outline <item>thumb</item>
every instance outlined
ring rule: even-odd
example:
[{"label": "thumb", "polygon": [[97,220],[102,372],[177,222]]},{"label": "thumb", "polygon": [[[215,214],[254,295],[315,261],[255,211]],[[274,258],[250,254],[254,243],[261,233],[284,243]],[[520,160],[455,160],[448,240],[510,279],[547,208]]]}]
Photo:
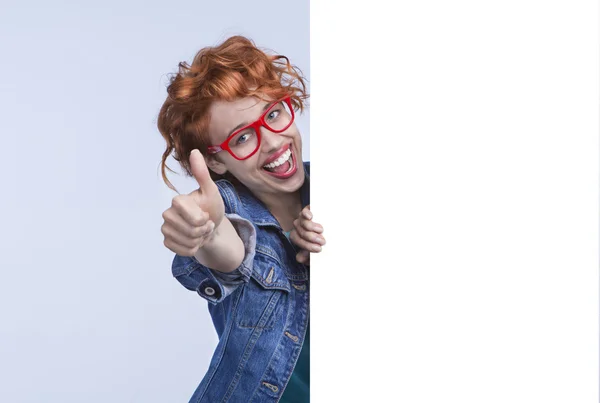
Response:
[{"label": "thumb", "polygon": [[189,157],[190,169],[193,175],[201,189],[209,187],[214,184],[211,177],[203,155],[196,149],[193,149]]}]

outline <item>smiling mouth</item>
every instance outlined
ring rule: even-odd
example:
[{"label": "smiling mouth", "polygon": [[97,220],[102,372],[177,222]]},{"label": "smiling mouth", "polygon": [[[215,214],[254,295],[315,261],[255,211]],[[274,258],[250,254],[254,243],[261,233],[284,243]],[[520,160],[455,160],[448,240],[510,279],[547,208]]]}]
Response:
[{"label": "smiling mouth", "polygon": [[262,167],[267,173],[280,179],[285,179],[289,177],[294,174],[296,170],[295,157],[290,146],[277,160],[265,165]]},{"label": "smiling mouth", "polygon": [[284,173],[290,169],[291,163],[291,148],[287,148],[289,149],[283,153],[279,158],[271,163],[264,165],[263,168],[264,169],[271,172]]}]

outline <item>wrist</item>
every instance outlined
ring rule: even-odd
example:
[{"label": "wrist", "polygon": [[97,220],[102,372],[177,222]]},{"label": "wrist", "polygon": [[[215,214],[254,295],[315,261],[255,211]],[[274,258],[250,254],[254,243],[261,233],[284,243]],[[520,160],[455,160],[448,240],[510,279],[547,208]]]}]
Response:
[{"label": "wrist", "polygon": [[220,221],[218,225],[216,225],[211,234],[207,237],[203,247],[209,247],[209,248],[217,242],[221,236],[222,237],[224,232],[226,232],[226,227],[231,226],[230,221],[224,216]]}]

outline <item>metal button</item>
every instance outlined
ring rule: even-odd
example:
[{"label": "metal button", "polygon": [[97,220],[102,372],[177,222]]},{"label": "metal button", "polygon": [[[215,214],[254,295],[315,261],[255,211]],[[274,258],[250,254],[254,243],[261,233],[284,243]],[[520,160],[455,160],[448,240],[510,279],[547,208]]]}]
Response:
[{"label": "metal button", "polygon": [[304,284],[298,284],[300,285],[292,283],[292,286],[296,289],[302,291],[306,290],[306,285]]},{"label": "metal button", "polygon": [[214,288],[210,287],[206,287],[204,290],[204,291],[207,295],[211,296],[215,294],[215,292]]},{"label": "metal button", "polygon": [[272,267],[271,266],[270,271],[266,279],[266,282],[270,284],[272,283],[272,281],[274,273],[274,267]]},{"label": "metal button", "polygon": [[299,340],[299,338],[297,336],[293,335],[287,331],[284,334],[294,341],[294,342],[298,342]]},{"label": "metal button", "polygon": [[271,390],[276,393],[280,390],[279,389],[278,386],[263,381],[262,384],[264,385]]}]

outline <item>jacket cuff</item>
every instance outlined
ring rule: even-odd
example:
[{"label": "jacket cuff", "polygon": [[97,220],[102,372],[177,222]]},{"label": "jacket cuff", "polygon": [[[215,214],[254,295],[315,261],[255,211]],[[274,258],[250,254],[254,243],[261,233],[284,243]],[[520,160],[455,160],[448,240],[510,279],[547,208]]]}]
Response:
[{"label": "jacket cuff", "polygon": [[212,304],[216,304],[220,302],[237,289],[237,287],[249,281],[252,273],[256,246],[256,230],[253,224],[249,221],[236,214],[225,214],[235,228],[243,243],[245,251],[244,258],[240,266],[231,272],[226,273],[211,269],[201,263],[194,257],[185,257],[176,255],[173,262],[172,271],[175,278],[186,288],[192,291],[196,291],[200,296]]}]

